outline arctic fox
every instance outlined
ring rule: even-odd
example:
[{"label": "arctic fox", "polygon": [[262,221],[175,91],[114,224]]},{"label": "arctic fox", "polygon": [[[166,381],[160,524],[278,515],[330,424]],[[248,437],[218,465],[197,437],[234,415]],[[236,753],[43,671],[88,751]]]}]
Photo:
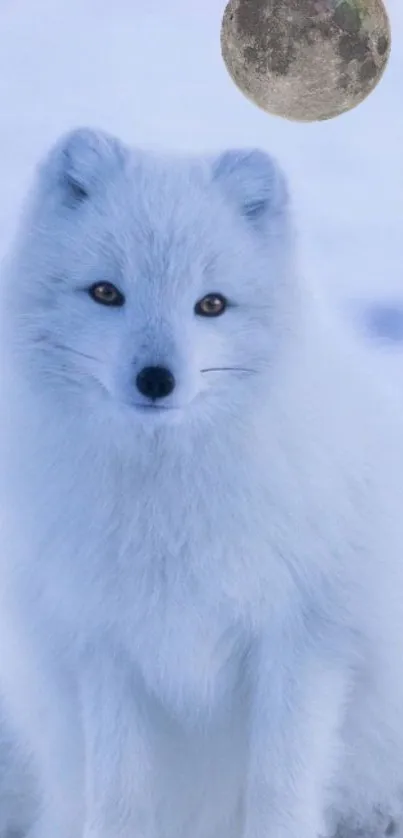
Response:
[{"label": "arctic fox", "polygon": [[373,388],[367,370],[296,267],[293,224],[286,181],[276,162],[264,152],[234,150],[204,157],[166,156],[129,148],[103,132],[80,128],[61,139],[41,164],[14,245],[4,267],[1,286],[0,561],[0,691],[22,760],[28,760],[39,798],[28,836],[39,838],[305,838],[334,834],[342,821],[370,831],[399,816],[403,775],[403,462],[400,426]]}]

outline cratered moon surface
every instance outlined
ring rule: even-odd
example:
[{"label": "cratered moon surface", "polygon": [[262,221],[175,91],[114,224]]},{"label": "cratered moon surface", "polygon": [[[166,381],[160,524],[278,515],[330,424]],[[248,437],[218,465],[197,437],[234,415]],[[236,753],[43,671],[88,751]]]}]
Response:
[{"label": "cratered moon surface", "polygon": [[221,31],[221,46],[223,59],[233,81],[249,99],[269,113],[292,120],[307,122],[329,119],[355,107],[373,91],[382,76],[388,61],[391,45],[391,36],[388,16],[382,0],[230,0],[224,12]]}]

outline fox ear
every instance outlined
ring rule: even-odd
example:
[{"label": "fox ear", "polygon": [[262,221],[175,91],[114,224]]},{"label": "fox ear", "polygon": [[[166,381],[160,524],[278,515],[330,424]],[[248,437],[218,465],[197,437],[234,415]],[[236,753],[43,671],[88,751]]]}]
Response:
[{"label": "fox ear", "polygon": [[286,180],[278,164],[266,153],[257,149],[243,150],[234,149],[224,152],[213,162],[213,179],[221,184],[229,199],[238,206],[240,213],[247,219],[253,222],[258,223],[269,217],[283,213],[288,205],[288,192]]},{"label": "fox ear", "polygon": [[90,198],[92,193],[98,184],[106,180],[111,171],[122,163],[124,154],[122,145],[114,138],[103,132],[88,128],[80,128],[63,135],[50,151],[40,166],[40,174],[44,185],[54,189],[55,183],[60,186],[68,203],[73,204],[83,203]]}]

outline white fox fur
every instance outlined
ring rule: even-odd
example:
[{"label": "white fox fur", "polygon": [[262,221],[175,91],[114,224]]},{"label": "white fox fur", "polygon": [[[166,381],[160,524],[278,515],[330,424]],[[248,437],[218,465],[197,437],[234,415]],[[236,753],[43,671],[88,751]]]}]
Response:
[{"label": "white fox fur", "polygon": [[[82,128],[61,139],[41,166],[1,282],[0,567],[0,687],[16,753],[4,776],[3,828],[21,828],[19,795],[33,798],[29,838],[310,838],[332,834],[341,820],[369,831],[399,814],[403,772],[403,437],[390,409],[373,390],[367,370],[296,270],[286,183],[276,164],[265,153],[233,151],[202,160],[165,157],[131,149],[103,133]],[[177,385],[160,410],[147,409],[135,385],[136,374],[146,365],[164,365],[174,373]],[[125,306],[100,306],[87,293],[93,282],[113,282],[125,296]],[[220,317],[202,318],[193,312],[197,301],[210,292],[224,294],[230,305]]]}]

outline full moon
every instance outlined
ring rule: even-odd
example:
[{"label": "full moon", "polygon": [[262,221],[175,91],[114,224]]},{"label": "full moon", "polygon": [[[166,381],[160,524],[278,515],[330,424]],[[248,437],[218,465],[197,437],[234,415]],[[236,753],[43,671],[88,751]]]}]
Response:
[{"label": "full moon", "polygon": [[391,37],[388,17],[382,0],[230,0],[224,12],[221,30],[221,47],[223,59],[230,75],[239,89],[258,106],[267,112],[290,120],[307,122],[330,119],[357,106],[375,89],[386,67],[390,53]]}]

